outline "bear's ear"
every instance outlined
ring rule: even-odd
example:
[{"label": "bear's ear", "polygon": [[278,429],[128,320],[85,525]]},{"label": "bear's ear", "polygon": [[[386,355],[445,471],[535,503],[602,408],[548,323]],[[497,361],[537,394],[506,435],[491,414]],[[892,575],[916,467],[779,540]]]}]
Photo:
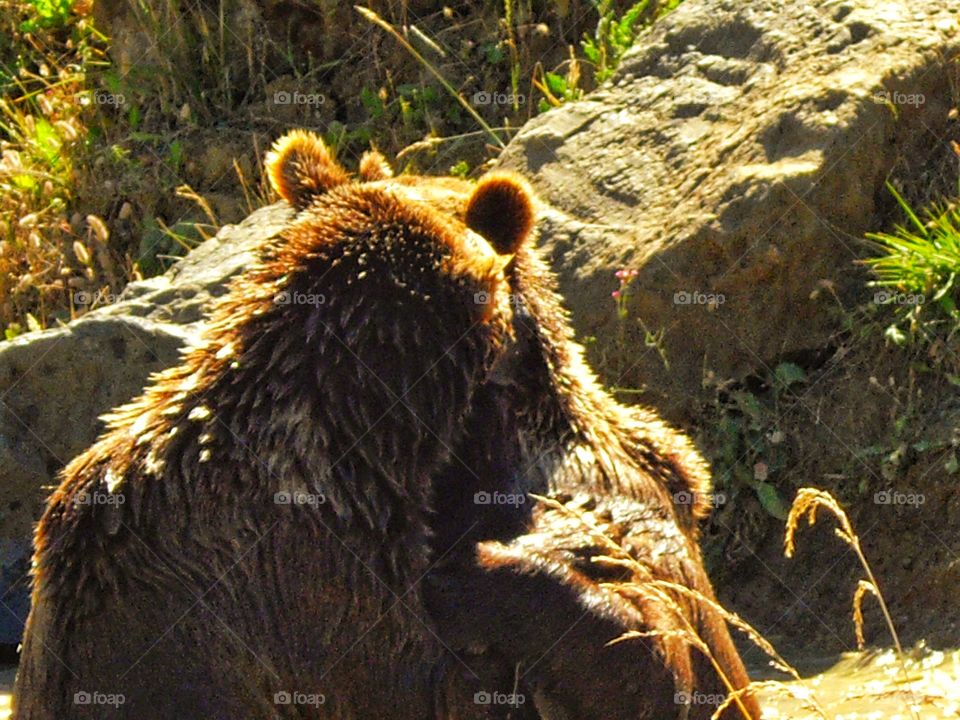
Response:
[{"label": "bear's ear", "polygon": [[535,222],[535,211],[532,191],[526,181],[513,173],[496,172],[487,175],[478,182],[468,202],[465,219],[466,225],[486,239],[498,254],[514,254],[530,234]]},{"label": "bear's ear", "polygon": [[349,181],[349,175],[332,157],[322,140],[314,134],[303,130],[294,130],[277,139],[265,160],[266,169],[271,185],[280,196],[299,210],[305,208],[315,199],[335,187]]},{"label": "bear's ear", "polygon": [[375,149],[364,153],[360,159],[359,168],[359,174],[362,181],[373,181],[384,180],[394,177],[393,171],[385,157]]}]

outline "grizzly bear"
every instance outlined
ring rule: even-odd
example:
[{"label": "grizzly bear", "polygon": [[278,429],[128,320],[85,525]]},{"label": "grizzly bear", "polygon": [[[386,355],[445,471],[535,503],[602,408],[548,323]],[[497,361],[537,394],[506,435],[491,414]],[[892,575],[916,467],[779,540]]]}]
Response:
[{"label": "grizzly bear", "polygon": [[[666,424],[650,408],[622,406],[604,391],[587,365],[556,290],[556,279],[533,246],[522,244],[496,249],[514,254],[506,269],[515,338],[474,397],[462,437],[433,481],[432,564],[425,581],[425,601],[438,636],[457,661],[449,664],[476,693],[480,708],[458,708],[450,717],[570,718],[709,718],[732,689],[744,690],[750,682],[722,617],[710,606],[715,597],[701,558],[698,523],[710,512],[711,484],[707,465],[686,436]],[[477,196],[473,185],[462,181],[402,176],[395,178],[458,217],[495,244],[499,226],[527,228],[533,223],[530,188],[511,174],[490,173],[478,185],[500,189]],[[687,590],[622,597],[607,586],[630,578],[621,568],[596,562],[610,551],[576,516],[586,514],[641,567],[649,581],[671,583]],[[756,700],[747,691],[721,715],[727,719],[761,716]],[[390,178],[393,173],[381,156],[360,165],[368,179]],[[609,644],[629,631],[641,634],[625,642]],[[552,501],[536,501],[530,494],[551,496]]]},{"label": "grizzly bear", "polygon": [[23,720],[118,717],[157,720],[265,718],[418,718],[436,716],[437,674],[451,661],[427,624],[419,582],[428,569],[432,483],[458,443],[473,399],[511,343],[513,327],[504,268],[532,229],[530,202],[521,185],[505,179],[478,185],[466,204],[476,203],[473,227],[444,209],[450,201],[441,181],[432,190],[390,180],[376,154],[361,163],[362,183],[352,179],[315,136],[297,130],[278,141],[266,163],[271,183],[299,213],[278,239],[265,239],[260,261],[235,282],[213,314],[202,339],[177,366],[156,376],[141,397],[111,413],[102,438],[67,466],[36,531],[32,600],[14,696],[14,717]]},{"label": "grizzly bear", "polygon": [[[750,682],[721,615],[709,604],[715,598],[700,555],[698,523],[709,512],[710,482],[707,466],[688,439],[645,408],[622,406],[601,388],[574,337],[556,291],[556,280],[533,246],[518,247],[508,270],[516,340],[487,383],[475,395],[462,440],[435,481],[434,560],[424,591],[428,608],[446,645],[476,667],[514,668],[509,688],[493,677],[481,678],[490,698],[524,694],[543,718],[709,718],[732,689],[745,689]],[[630,578],[622,567],[595,561],[611,552],[578,516],[585,514],[630,554],[651,586],[629,599],[607,585]],[[465,221],[483,234],[486,223],[505,216],[477,201],[467,205],[468,189],[463,189]],[[746,691],[722,713],[724,718],[760,717],[757,701]],[[638,634],[628,641],[608,644],[630,630]],[[676,584],[692,592],[674,591],[656,582]],[[534,500],[529,493],[551,497],[554,502]]]}]

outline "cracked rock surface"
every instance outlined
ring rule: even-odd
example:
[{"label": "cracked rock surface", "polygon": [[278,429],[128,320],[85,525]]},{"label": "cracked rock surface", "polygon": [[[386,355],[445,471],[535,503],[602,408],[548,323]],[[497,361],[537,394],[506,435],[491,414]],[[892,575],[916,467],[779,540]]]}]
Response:
[{"label": "cracked rock surface", "polygon": [[[918,179],[930,158],[950,155],[945,136],[956,73],[950,62],[960,48],[959,2],[911,3],[906,0],[806,3],[790,1],[690,0],[655,25],[626,56],[612,80],[580,102],[549,111],[528,123],[504,152],[500,165],[526,173],[550,206],[540,239],[561,276],[562,290],[581,336],[596,336],[593,358],[611,384],[652,389],[652,400],[669,414],[692,410],[682,406],[699,393],[705,368],[730,378],[822,345],[837,324],[828,307],[863,290],[864,272],[854,261],[864,254],[863,232],[879,228],[892,204],[883,183],[895,168]],[[615,270],[637,267],[639,278],[630,288],[625,342],[620,337],[611,291],[616,289]],[[668,372],[656,351],[643,348],[643,326],[652,333],[663,330]]]}]

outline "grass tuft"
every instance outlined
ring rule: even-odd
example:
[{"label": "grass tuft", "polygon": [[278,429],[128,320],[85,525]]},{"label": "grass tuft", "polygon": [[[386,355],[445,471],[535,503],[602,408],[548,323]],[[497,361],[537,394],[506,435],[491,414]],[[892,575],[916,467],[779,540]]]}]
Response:
[{"label": "grass tuft", "polygon": [[0,25],[9,42],[0,55],[0,267],[0,330],[6,340],[26,331],[42,329],[55,319],[68,320],[76,315],[74,296],[79,293],[97,293],[117,279],[115,263],[105,245],[110,234],[97,214],[70,216],[77,185],[77,158],[84,150],[91,97],[86,81],[86,69],[102,62],[102,37],[93,28],[80,3],[38,2],[1,4]]},{"label": "grass tuft", "polygon": [[371,9],[360,6],[354,6],[356,11],[369,21],[385,30],[392,36],[416,59],[419,64],[429,71],[442,86],[474,119],[477,123],[499,147],[506,147],[496,132],[487,124],[470,103],[465,100],[438,70],[411,45],[396,28]]},{"label": "grass tuft", "polygon": [[913,337],[929,342],[939,337],[948,341],[955,337],[960,326],[960,281],[960,200],[935,203],[919,214],[908,204],[892,184],[886,185],[906,216],[908,222],[896,225],[892,233],[883,232],[866,234],[879,254],[864,261],[877,277],[872,286],[886,289],[876,295],[877,302],[896,305],[896,319],[886,335],[899,344],[905,344]]}]

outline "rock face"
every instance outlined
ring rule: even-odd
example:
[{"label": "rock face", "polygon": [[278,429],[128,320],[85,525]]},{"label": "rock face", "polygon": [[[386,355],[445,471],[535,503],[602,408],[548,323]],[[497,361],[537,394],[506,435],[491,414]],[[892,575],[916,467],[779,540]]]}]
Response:
[{"label": "rock face", "polygon": [[3,500],[0,509],[0,561],[2,565],[0,599],[14,611],[0,618],[0,644],[17,644],[26,615],[27,585],[22,578],[29,565],[29,549],[33,524],[43,509],[43,502],[62,466],[92,443],[102,428],[98,416],[138,394],[151,374],[175,363],[180,349],[195,336],[204,305],[224,291],[227,281],[250,263],[254,246],[280,229],[289,217],[289,211],[278,205],[259,210],[238,226],[228,226],[164,275],[129,285],[117,301],[65,327],[25,335],[0,345],[0,486]]},{"label": "rock face", "polygon": [[[593,359],[614,385],[655,388],[650,399],[671,415],[699,392],[705,369],[733,377],[820,345],[836,326],[829,310],[864,281],[854,261],[864,253],[863,232],[878,226],[891,201],[883,182],[895,167],[902,178],[905,164],[921,178],[926,160],[950,155],[943,136],[955,95],[949,90],[956,74],[948,62],[960,48],[956,2],[832,2],[689,0],[643,35],[608,84],[581,101],[546,113],[527,124],[503,154],[501,165],[526,173],[553,208],[541,236],[561,276],[562,290],[581,334],[598,338]],[[618,268],[637,268],[640,275],[628,290],[628,319],[621,329],[611,296]],[[652,335],[660,331],[669,371],[657,350],[644,347],[643,325]]]}]

